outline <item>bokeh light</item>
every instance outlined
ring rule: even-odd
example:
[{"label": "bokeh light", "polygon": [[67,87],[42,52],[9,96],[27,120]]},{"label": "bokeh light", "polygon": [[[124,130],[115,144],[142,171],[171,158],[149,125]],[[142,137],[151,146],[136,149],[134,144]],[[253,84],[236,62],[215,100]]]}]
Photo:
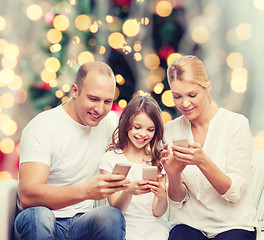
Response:
[{"label": "bokeh light", "polygon": [[84,51],[80,53],[78,57],[78,63],[81,65],[85,63],[94,61],[94,56],[91,52],[87,51]]},{"label": "bokeh light", "polygon": [[172,6],[170,2],[169,1],[161,0],[163,1],[158,1],[156,5],[156,12],[159,16],[164,17],[166,17],[170,15],[172,11]]},{"label": "bokeh light", "polygon": [[183,56],[179,53],[172,53],[172,55],[171,53],[167,59],[167,65],[169,66],[173,61],[175,59],[181,56]]},{"label": "bokeh light", "polygon": [[192,30],[191,34],[193,41],[199,44],[202,44],[208,41],[210,34],[208,30],[205,26],[200,25],[196,27]]},{"label": "bokeh light", "polygon": [[254,142],[253,149],[256,150],[264,150],[264,131],[259,131],[254,138]]},{"label": "bokeh light", "polygon": [[6,26],[6,21],[4,17],[0,16],[0,31],[4,30]]},{"label": "bokeh light", "polygon": [[144,63],[145,67],[151,70],[158,68],[160,64],[160,60],[158,55],[154,53],[150,53],[152,54],[147,54],[144,59]]},{"label": "bokeh light", "polygon": [[167,91],[164,91],[161,97],[162,102],[165,106],[170,107],[171,107],[175,106],[173,99],[172,94],[170,90],[165,90]]},{"label": "bokeh light", "polygon": [[140,25],[137,21],[136,19],[130,19],[125,21],[122,27],[122,29],[125,35],[129,37],[134,37],[139,33],[140,29]]},{"label": "bokeh light", "polygon": [[162,115],[163,123],[165,124],[170,121],[172,120],[172,116],[167,112],[166,111],[162,111]]},{"label": "bokeh light", "polygon": [[35,21],[39,20],[43,16],[43,12],[41,7],[37,4],[32,4],[30,5],[29,5],[26,11],[27,16],[30,20]]},{"label": "bokeh light", "polygon": [[241,23],[241,25],[240,23],[236,29],[236,31],[237,37],[241,40],[250,40],[252,37],[252,26],[248,23]]},{"label": "bokeh light", "polygon": [[87,31],[89,28],[91,24],[91,21],[89,16],[84,14],[77,16],[75,20],[75,25],[78,30],[83,31]]},{"label": "bokeh light", "polygon": [[50,58],[47,58],[44,64],[45,65],[45,69],[50,72],[56,72],[60,69],[61,65],[59,60],[57,58],[53,57],[48,57]]},{"label": "bokeh light", "polygon": [[12,152],[13,151],[15,147],[15,143],[14,142],[11,138],[3,138],[0,142],[0,149],[4,154],[8,154]]},{"label": "bokeh light", "polygon": [[58,15],[56,16],[55,17],[53,23],[54,28],[60,31],[65,31],[69,28],[70,22],[69,18],[67,16],[63,15]]},{"label": "bokeh light", "polygon": [[61,31],[60,31],[56,29],[50,29],[47,33],[47,40],[51,43],[53,44],[58,43],[60,42],[63,36],[62,35]]},{"label": "bokeh light", "polygon": [[113,32],[115,33],[111,33],[108,38],[108,42],[111,47],[115,49],[123,48],[123,47],[125,44],[126,43],[124,35],[118,32]]},{"label": "bokeh light", "polygon": [[127,101],[123,99],[121,99],[118,103],[119,107],[124,108],[127,106]]},{"label": "bokeh light", "polygon": [[243,57],[240,53],[236,52],[234,52],[230,53],[227,57],[226,62],[227,60],[227,64],[231,69],[240,68],[243,66]]},{"label": "bokeh light", "polygon": [[14,96],[10,93],[3,93],[0,98],[0,106],[7,109],[13,107],[15,102]]}]

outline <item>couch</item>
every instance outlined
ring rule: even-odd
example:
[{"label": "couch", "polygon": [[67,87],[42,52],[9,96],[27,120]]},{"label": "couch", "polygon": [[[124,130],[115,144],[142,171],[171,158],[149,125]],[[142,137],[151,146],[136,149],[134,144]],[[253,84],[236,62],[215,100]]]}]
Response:
[{"label": "couch", "polygon": [[[0,181],[0,240],[12,240],[12,231],[14,219],[17,212],[16,203],[17,198],[18,182],[16,181]],[[253,154],[251,172],[250,182],[251,190],[252,197],[256,207],[257,211],[256,218],[262,231],[258,236],[259,240],[264,240],[264,179],[264,151],[254,151]],[[102,204],[102,201],[96,203],[99,205]]]}]

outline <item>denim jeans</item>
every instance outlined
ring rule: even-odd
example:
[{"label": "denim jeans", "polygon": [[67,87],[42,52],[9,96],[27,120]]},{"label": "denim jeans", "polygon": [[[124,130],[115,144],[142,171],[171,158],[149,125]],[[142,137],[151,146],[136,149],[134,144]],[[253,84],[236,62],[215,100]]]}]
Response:
[{"label": "denim jeans", "polygon": [[220,233],[213,238],[208,238],[202,234],[202,232],[196,229],[186,225],[182,224],[180,224],[171,229],[168,240],[219,240],[256,240],[256,231],[248,231],[240,229],[234,229]]},{"label": "denim jeans", "polygon": [[125,220],[122,214],[118,209],[107,206],[99,206],[85,213],[80,213],[70,218],[55,218],[55,217],[51,210],[45,207],[34,207],[26,209],[19,213],[15,220],[14,231],[15,239],[20,240],[26,239],[29,240],[45,240],[54,239],[58,240],[62,239],[75,240],[84,240],[82,239],[91,240],[121,240],[125,239]]}]

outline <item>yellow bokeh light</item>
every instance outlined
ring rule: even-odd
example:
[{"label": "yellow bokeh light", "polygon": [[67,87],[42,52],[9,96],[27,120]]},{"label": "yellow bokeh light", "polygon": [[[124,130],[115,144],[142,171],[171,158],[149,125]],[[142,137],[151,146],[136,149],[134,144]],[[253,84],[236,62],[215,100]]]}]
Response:
[{"label": "yellow bokeh light", "polygon": [[62,90],[58,90],[55,92],[55,96],[58,98],[62,98],[64,95],[63,91]]},{"label": "yellow bokeh light", "polygon": [[124,35],[118,32],[113,32],[115,33],[111,33],[108,38],[108,42],[111,47],[115,49],[122,48],[123,48],[124,44],[126,43]]},{"label": "yellow bokeh light", "polygon": [[16,58],[12,58],[4,56],[1,61],[3,69],[4,68],[14,69],[17,65],[17,60]]},{"label": "yellow bokeh light", "polygon": [[154,88],[153,91],[157,94],[161,94],[164,88],[164,85],[161,83],[157,83]]},{"label": "yellow bokeh light", "polygon": [[161,0],[163,1],[158,1],[156,7],[156,12],[159,16],[163,17],[167,17],[171,14],[172,10],[172,6],[170,2],[169,1]]},{"label": "yellow bokeh light", "polygon": [[123,99],[121,99],[118,103],[119,107],[124,108],[127,106],[127,101]]},{"label": "yellow bokeh light", "polygon": [[53,44],[58,43],[60,42],[63,36],[61,32],[61,31],[58,30],[53,28],[54,29],[50,29],[47,33],[47,40],[51,43]]},{"label": "yellow bokeh light", "polygon": [[17,45],[13,44],[7,44],[4,49],[4,55],[10,57],[10,58],[14,58],[18,56],[19,54],[19,49]]},{"label": "yellow bokeh light", "polygon": [[153,54],[147,54],[144,59],[144,64],[148,69],[152,70],[158,68],[160,64],[160,60],[157,54],[151,53]]},{"label": "yellow bokeh light", "polygon": [[191,34],[193,41],[199,44],[202,44],[208,41],[210,34],[207,28],[201,25],[200,25],[196,27],[192,30]]},{"label": "yellow bokeh light", "polygon": [[256,8],[261,11],[264,11],[264,1],[262,0],[254,0],[253,3]]},{"label": "yellow bokeh light", "polygon": [[140,29],[140,25],[137,21],[136,19],[130,19],[125,21],[122,27],[122,29],[125,35],[129,37],[133,37],[137,35],[139,33]]},{"label": "yellow bokeh light", "polygon": [[100,46],[99,53],[100,54],[104,54],[106,52],[106,48],[104,46]]},{"label": "yellow bokeh light", "polygon": [[43,13],[42,9],[39,5],[35,4],[30,4],[32,5],[29,5],[26,11],[27,16],[30,20],[35,21],[39,20],[43,15]]},{"label": "yellow bokeh light", "polygon": [[52,53],[59,52],[61,49],[61,44],[57,43],[55,44],[50,46],[50,50]]},{"label": "yellow bokeh light", "polygon": [[231,79],[231,88],[234,92],[239,93],[243,93],[247,91],[247,79],[243,77],[239,76],[237,77],[235,77]]},{"label": "yellow bokeh light", "polygon": [[254,138],[254,142],[253,149],[256,150],[264,150],[264,131],[262,130],[263,131],[259,131]]},{"label": "yellow bokeh light", "polygon": [[161,82],[161,78],[156,74],[149,74],[149,76],[147,76],[145,80],[147,88],[150,90],[153,90],[155,86],[158,82]]},{"label": "yellow bokeh light", "polygon": [[131,53],[132,49],[131,46],[127,45],[123,47],[123,51],[126,55],[127,54]]},{"label": "yellow bokeh light", "polygon": [[113,16],[109,15],[108,14],[105,18],[107,23],[113,23]]},{"label": "yellow bokeh light", "polygon": [[165,124],[170,121],[172,120],[172,116],[167,112],[166,111],[162,111],[162,115],[163,123]]},{"label": "yellow bokeh light", "polygon": [[13,140],[9,138],[5,138],[1,140],[0,145],[0,149],[3,153],[7,154],[11,153],[14,149],[15,148],[15,144]]},{"label": "yellow bokeh light", "polygon": [[231,69],[240,68],[243,66],[243,57],[240,53],[236,52],[233,52],[228,55],[226,60],[227,64]]},{"label": "yellow bokeh light", "polygon": [[69,102],[70,98],[68,96],[64,96],[61,101],[63,102],[61,103],[64,103]]},{"label": "yellow bokeh light", "polygon": [[17,130],[17,126],[16,122],[10,119],[5,121],[1,124],[1,129],[4,135],[5,134],[7,136],[11,136],[15,134]]},{"label": "yellow bokeh light", "polygon": [[12,175],[7,171],[1,171],[0,174],[0,181],[9,181],[13,180],[12,177]]},{"label": "yellow bokeh light", "polygon": [[75,20],[75,25],[78,30],[83,31],[87,31],[89,28],[91,24],[91,20],[89,16],[84,14],[77,16]]},{"label": "yellow bokeh light", "polygon": [[141,51],[142,47],[142,46],[140,41],[135,41],[134,44],[133,49],[134,47],[134,51],[138,52]]},{"label": "yellow bokeh light", "polygon": [[91,40],[90,38],[88,42],[90,46],[96,46],[97,42],[98,41],[94,38],[91,38]]},{"label": "yellow bokeh light", "polygon": [[250,40],[252,37],[252,26],[249,24],[247,23],[243,23],[239,25],[236,30],[237,37],[241,40]]},{"label": "yellow bokeh light", "polygon": [[0,16],[0,31],[4,30],[6,26],[6,21],[4,17]]},{"label": "yellow bokeh light", "polygon": [[3,54],[6,46],[7,46],[8,42],[4,39],[0,39],[0,54]]},{"label": "yellow bokeh light", "polygon": [[98,24],[94,24],[89,27],[91,28],[89,28],[92,33],[96,33],[98,30],[99,29]]},{"label": "yellow bokeh light", "polygon": [[53,21],[53,24],[54,28],[60,31],[64,31],[68,29],[70,24],[70,21],[68,17],[64,15],[59,15],[55,16],[55,17]]},{"label": "yellow bokeh light", "polygon": [[146,25],[148,25],[150,21],[148,17],[143,17],[145,18],[141,18],[141,24]]},{"label": "yellow bokeh light", "polygon": [[15,75],[13,81],[12,81],[6,85],[11,89],[14,90],[18,89],[22,86],[23,82],[21,77],[19,75]]},{"label": "yellow bokeh light", "polygon": [[167,91],[164,91],[161,97],[162,102],[165,106],[170,107],[171,107],[175,106],[173,99],[172,94],[170,90],[165,90]]},{"label": "yellow bokeh light", "polygon": [[172,53],[172,55],[171,53],[167,59],[167,65],[169,66],[173,61],[175,59],[181,56],[183,56],[179,53]]},{"label": "yellow bokeh light", "polygon": [[116,81],[119,85],[123,85],[125,83],[125,79],[124,78],[121,74],[118,74],[114,77],[116,77]]},{"label": "yellow bokeh light", "polygon": [[68,92],[71,90],[71,86],[68,84],[63,84],[62,89],[63,91],[67,93]]},{"label": "yellow bokeh light", "polygon": [[233,70],[232,73],[232,78],[237,77],[242,77],[246,79],[247,82],[248,77],[248,73],[247,69],[243,68],[237,68]]},{"label": "yellow bokeh light", "polygon": [[117,88],[116,86],[114,100],[115,100],[119,97],[120,93],[118,86]]},{"label": "yellow bokeh light", "polygon": [[56,72],[51,72],[46,69],[45,69],[43,70],[42,70],[40,75],[42,80],[43,81],[47,83],[48,83],[53,80],[55,80],[57,76]]},{"label": "yellow bokeh light", "polygon": [[2,108],[8,108],[6,109],[13,107],[15,102],[14,96],[12,94],[8,93],[3,93],[0,98],[0,106],[4,107]]},{"label": "yellow bokeh light", "polygon": [[61,65],[59,60],[57,58],[53,57],[48,57],[50,58],[47,58],[44,64],[47,71],[52,72],[56,72],[60,69]]},{"label": "yellow bokeh light", "polygon": [[91,52],[87,51],[84,51],[80,53],[78,57],[78,63],[81,65],[88,62],[93,62],[94,60],[94,56]]},{"label": "yellow bokeh light", "polygon": [[134,60],[137,61],[141,61],[142,60],[142,56],[141,53],[138,52],[134,54]]},{"label": "yellow bokeh light", "polygon": [[0,73],[0,82],[1,82],[5,85],[10,83],[14,80],[15,74],[13,70],[9,68],[5,68],[1,70]]}]

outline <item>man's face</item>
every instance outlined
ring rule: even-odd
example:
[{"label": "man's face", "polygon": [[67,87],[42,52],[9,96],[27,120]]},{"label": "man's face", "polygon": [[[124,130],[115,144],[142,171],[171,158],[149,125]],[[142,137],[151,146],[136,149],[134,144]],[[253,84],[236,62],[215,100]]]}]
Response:
[{"label": "man's face", "polygon": [[81,90],[74,84],[72,91],[74,100],[75,115],[74,119],[81,124],[86,125],[93,127],[98,125],[103,118],[108,114],[111,109],[113,103],[115,90],[115,80],[113,77],[100,73],[96,71],[90,71],[86,77],[83,83]]}]

